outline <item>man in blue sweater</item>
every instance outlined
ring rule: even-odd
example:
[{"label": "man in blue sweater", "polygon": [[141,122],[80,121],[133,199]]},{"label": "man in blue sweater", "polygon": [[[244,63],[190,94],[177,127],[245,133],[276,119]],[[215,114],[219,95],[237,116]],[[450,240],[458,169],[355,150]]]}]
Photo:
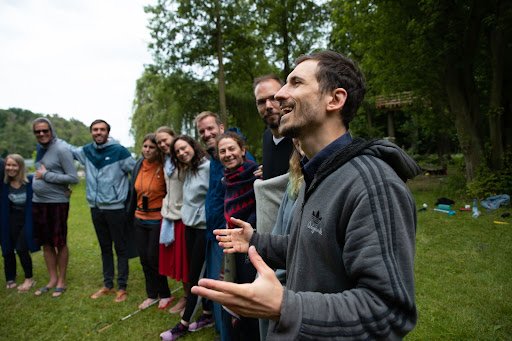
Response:
[{"label": "man in blue sweater", "polygon": [[[214,232],[226,252],[247,252],[260,276],[252,283],[240,285],[204,279],[191,291],[221,303],[240,315],[271,319],[267,340],[283,339],[287,340],[306,339],[324,340],[401,339],[414,328],[417,318],[414,291],[414,264],[416,217],[414,200],[404,181],[420,173],[418,165],[397,146],[386,141],[366,141],[352,138],[348,131],[349,125],[364,97],[365,87],[363,75],[353,61],[339,53],[324,51],[299,58],[285,85],[275,95],[283,114],[279,128],[283,135],[298,139],[308,160],[303,166],[304,182],[299,193],[292,219],[290,234],[285,236],[254,233],[252,227],[243,221],[232,219],[242,229],[218,230]],[[271,267],[287,269],[287,287],[282,286]]]},{"label": "man in blue sweater", "polygon": [[[127,285],[129,269],[128,260],[128,230],[125,204],[129,190],[129,176],[135,166],[135,161],[128,150],[113,139],[109,138],[110,126],[106,121],[99,119],[91,123],[90,131],[93,142],[81,147],[75,147],[69,146],[75,159],[85,166],[86,178],[86,195],[101,251],[103,272],[103,287],[89,297],[93,299],[116,293],[115,302],[124,302],[127,297]],[[114,290],[114,258],[112,248],[113,244],[117,255],[117,267],[118,273],[117,277],[118,291]]]},{"label": "man in blue sweater", "polygon": [[[221,180],[223,176],[223,167],[218,158],[216,151],[216,137],[224,133],[224,125],[217,114],[209,111],[205,111],[198,114],[195,119],[196,128],[210,156],[210,170],[209,187],[206,197],[205,208],[207,228],[206,233],[206,268],[204,277],[218,280],[223,262],[223,251],[217,243],[213,234],[213,230],[225,228],[226,222],[224,216],[224,203],[225,187]],[[220,304],[214,303],[213,308],[216,329],[220,334],[222,340],[230,340],[230,317],[228,313],[223,310]],[[195,323],[192,327],[196,327]]]}]

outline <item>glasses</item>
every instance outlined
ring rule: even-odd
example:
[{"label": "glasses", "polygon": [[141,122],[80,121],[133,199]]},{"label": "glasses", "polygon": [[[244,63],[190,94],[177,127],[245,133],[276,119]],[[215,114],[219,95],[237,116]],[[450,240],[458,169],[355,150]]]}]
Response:
[{"label": "glasses", "polygon": [[32,131],[34,132],[34,135],[40,135],[42,132],[42,134],[46,134],[49,133],[50,130],[48,129],[43,129],[39,130],[36,130]]},{"label": "glasses", "polygon": [[259,99],[256,102],[257,106],[264,106],[266,104],[267,100],[270,100],[273,104],[278,103],[278,99],[277,101],[274,97],[274,95]]}]

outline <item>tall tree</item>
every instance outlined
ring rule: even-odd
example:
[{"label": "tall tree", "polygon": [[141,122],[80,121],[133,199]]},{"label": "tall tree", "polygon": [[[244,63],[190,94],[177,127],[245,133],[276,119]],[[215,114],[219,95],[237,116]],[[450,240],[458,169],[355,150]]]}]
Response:
[{"label": "tall tree", "polygon": [[[156,65],[167,74],[184,69],[198,74],[199,78],[208,80],[215,79],[218,87],[219,109],[223,121],[227,124],[226,89],[226,64],[231,62],[237,50],[238,38],[252,34],[247,28],[251,27],[252,18],[248,13],[249,2],[231,0],[227,1],[213,0],[194,2],[183,0],[159,0],[155,6],[146,6],[145,10],[152,15],[149,26],[153,40],[149,46],[154,54]],[[243,56],[247,59],[253,59],[258,53]],[[256,53],[258,44],[253,44]]]},{"label": "tall tree", "polygon": [[[454,120],[460,147],[465,157],[466,178],[471,181],[485,160],[484,145],[490,135],[494,136],[495,143],[503,143],[498,131],[489,133],[484,117],[484,113],[497,111],[490,104],[488,88],[495,92],[498,113],[507,99],[497,91],[505,85],[502,79],[490,76],[502,65],[499,61],[491,64],[488,35],[498,27],[500,32],[509,32],[511,20],[495,19],[510,16],[510,5],[504,6],[502,1],[453,0],[445,1],[427,0],[419,2],[411,0],[391,1],[370,1],[346,2],[334,0],[337,10],[332,12],[335,25],[332,41],[339,45],[341,41],[347,41],[350,50],[361,57],[364,66],[371,78],[370,83],[380,92],[412,90],[419,96],[426,98],[432,107],[444,112],[443,107],[448,107]],[[495,38],[495,50],[506,49],[510,44]],[[496,115],[489,115],[489,120],[495,127],[503,122]]]},{"label": "tall tree", "polygon": [[330,26],[326,4],[320,1],[302,0],[280,0],[276,1],[268,0],[255,0],[258,26],[258,31],[264,38],[265,45],[267,49],[267,57],[274,62],[279,64],[282,70],[282,78],[286,77],[290,72],[292,59],[297,57],[301,54],[311,52],[311,50],[325,47],[327,43],[328,30]]},{"label": "tall tree", "polygon": [[214,88],[211,83],[199,80],[189,74],[178,71],[168,75],[160,74],[155,66],[148,65],[142,76],[137,82],[132,119],[132,133],[135,138],[135,147],[137,151],[140,146],[144,135],[162,125],[171,126],[178,134],[185,133],[194,136],[195,130],[192,125],[195,115],[206,108],[214,106]]}]

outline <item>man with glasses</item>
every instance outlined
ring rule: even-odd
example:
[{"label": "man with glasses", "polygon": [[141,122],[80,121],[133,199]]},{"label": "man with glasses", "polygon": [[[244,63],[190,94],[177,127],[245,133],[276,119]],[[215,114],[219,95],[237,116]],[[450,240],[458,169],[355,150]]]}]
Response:
[{"label": "man with glasses", "polygon": [[35,291],[35,295],[39,296],[50,291],[54,287],[52,297],[60,297],[66,290],[66,273],[68,262],[67,231],[67,221],[69,209],[69,201],[71,193],[69,185],[78,183],[77,171],[73,163],[73,157],[71,153],[66,147],[63,141],[57,138],[51,122],[45,118],[39,118],[33,121],[33,132],[38,143],[36,157],[36,170],[33,180],[33,211],[34,233],[36,241],[43,246],[43,252],[49,276],[49,284]]},{"label": "man with glasses", "polygon": [[255,79],[253,85],[257,108],[260,116],[266,124],[267,128],[263,135],[263,179],[269,179],[287,173],[289,166],[289,159],[293,150],[293,144],[291,139],[280,134],[278,129],[281,118],[281,114],[279,108],[279,103],[274,98],[275,93],[282,87],[283,83],[276,75],[270,74],[259,77]]}]

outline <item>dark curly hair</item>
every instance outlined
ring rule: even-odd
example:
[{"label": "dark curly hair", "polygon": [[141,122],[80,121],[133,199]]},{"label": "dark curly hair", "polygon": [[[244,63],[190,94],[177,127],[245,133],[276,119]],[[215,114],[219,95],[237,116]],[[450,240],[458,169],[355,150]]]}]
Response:
[{"label": "dark curly hair", "polygon": [[[174,139],[170,147],[171,158],[173,162],[178,168],[180,175],[185,174],[186,171],[190,171],[194,174],[196,174],[200,165],[203,161],[203,160],[207,155],[206,151],[202,147],[198,142],[191,137],[187,135],[180,135]],[[194,151],[194,155],[190,163],[191,164],[185,164],[178,159],[175,150],[175,145],[178,140],[183,140],[191,146]]]},{"label": "dark curly hair", "polygon": [[318,62],[316,77],[320,87],[320,91],[324,94],[338,88],[342,88],[346,90],[347,94],[347,98],[341,112],[344,125],[348,129],[350,123],[354,117],[365,95],[366,89],[364,77],[361,71],[355,62],[349,58],[339,53],[332,51],[322,51],[307,55],[300,56],[294,63],[297,65],[307,60],[313,60]]}]

